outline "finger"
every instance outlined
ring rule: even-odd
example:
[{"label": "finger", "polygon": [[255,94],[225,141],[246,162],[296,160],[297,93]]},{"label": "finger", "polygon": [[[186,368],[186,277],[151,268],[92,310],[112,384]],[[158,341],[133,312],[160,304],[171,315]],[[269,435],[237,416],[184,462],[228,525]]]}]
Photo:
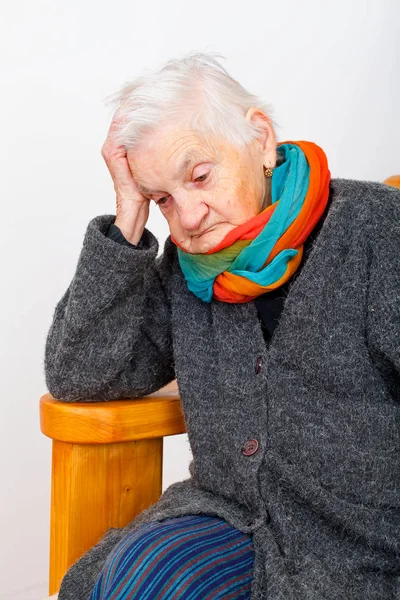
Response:
[{"label": "finger", "polygon": [[135,183],[127,160],[125,155],[119,154],[114,154],[107,164],[108,164],[110,172],[113,178],[115,183],[119,186],[126,186],[136,190],[137,187]]}]

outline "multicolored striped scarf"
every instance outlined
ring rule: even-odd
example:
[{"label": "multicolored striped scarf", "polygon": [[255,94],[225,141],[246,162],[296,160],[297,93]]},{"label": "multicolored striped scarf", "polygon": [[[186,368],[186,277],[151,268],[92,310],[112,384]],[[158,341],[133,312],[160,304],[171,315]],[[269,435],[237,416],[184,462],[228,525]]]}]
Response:
[{"label": "multicolored striped scarf", "polygon": [[278,152],[284,160],[273,171],[271,186],[272,203],[260,213],[245,223],[232,229],[217,246],[202,254],[191,254],[186,252],[171,238],[178,247],[178,259],[189,289],[203,301],[210,303],[212,299],[230,303],[244,303],[279,287],[291,277],[300,265],[303,253],[303,244],[321,217],[328,202],[330,174],[325,153],[318,145],[307,141],[278,143]]}]

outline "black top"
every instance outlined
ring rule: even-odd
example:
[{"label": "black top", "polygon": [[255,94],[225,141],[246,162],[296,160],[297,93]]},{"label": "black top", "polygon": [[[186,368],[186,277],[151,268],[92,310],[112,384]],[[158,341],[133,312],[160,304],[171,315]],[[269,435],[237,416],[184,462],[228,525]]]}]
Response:
[{"label": "black top", "polygon": [[[263,294],[254,299],[263,332],[264,339],[268,345],[276,327],[283,309],[285,300],[292,284],[298,275],[307,260],[312,248],[313,243],[318,235],[329,210],[331,195],[330,196],[326,208],[321,218],[309,236],[304,244],[303,256],[299,267],[289,280],[277,289]],[[143,248],[141,239],[138,245],[131,244],[123,235],[118,227],[113,222],[106,233],[106,235],[118,243],[129,246],[133,248]]]}]

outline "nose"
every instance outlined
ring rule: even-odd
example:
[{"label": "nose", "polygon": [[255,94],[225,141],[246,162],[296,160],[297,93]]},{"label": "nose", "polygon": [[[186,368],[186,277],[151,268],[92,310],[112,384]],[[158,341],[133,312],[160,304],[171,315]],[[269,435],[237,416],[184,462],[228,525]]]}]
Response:
[{"label": "nose", "polygon": [[190,234],[195,235],[202,232],[202,224],[209,211],[208,205],[199,197],[190,199],[186,196],[180,200],[176,198],[175,199],[176,208],[180,223],[183,230]]}]

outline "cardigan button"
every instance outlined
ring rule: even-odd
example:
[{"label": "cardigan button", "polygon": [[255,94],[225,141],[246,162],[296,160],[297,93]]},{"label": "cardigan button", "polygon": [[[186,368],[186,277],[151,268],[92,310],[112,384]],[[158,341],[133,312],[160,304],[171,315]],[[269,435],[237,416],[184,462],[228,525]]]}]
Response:
[{"label": "cardigan button", "polygon": [[242,449],[242,453],[246,456],[250,456],[254,454],[258,451],[259,445],[258,440],[254,439],[250,439],[243,445]]},{"label": "cardigan button", "polygon": [[260,354],[257,358],[256,366],[255,369],[255,373],[258,374],[260,373],[262,367],[263,359],[263,358]]}]

